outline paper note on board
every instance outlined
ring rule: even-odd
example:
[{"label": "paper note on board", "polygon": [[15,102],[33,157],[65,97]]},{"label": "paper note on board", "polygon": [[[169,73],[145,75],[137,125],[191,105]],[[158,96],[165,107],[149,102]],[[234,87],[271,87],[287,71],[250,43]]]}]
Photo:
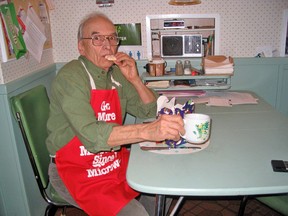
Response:
[{"label": "paper note on board", "polygon": [[27,12],[27,16],[25,20],[23,20],[24,24],[25,22],[26,30],[23,37],[26,45],[27,49],[32,56],[40,63],[41,59],[44,47],[44,44],[47,38],[46,39],[45,33],[45,29],[41,21],[37,15],[32,7],[30,7]]}]

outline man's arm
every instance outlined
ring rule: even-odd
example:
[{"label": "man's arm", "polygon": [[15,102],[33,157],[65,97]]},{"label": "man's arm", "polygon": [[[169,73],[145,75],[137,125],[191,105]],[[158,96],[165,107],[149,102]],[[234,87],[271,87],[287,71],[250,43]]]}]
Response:
[{"label": "man's arm", "polygon": [[145,104],[152,103],[150,102],[156,101],[156,98],[152,91],[147,87],[144,84],[139,76],[137,69],[135,60],[134,59],[129,57],[127,54],[119,52],[114,56],[118,59],[115,62],[118,66],[122,73],[129,82],[134,86],[142,101]]},{"label": "man's arm", "polygon": [[[126,144],[131,144],[143,141],[162,141],[166,139],[170,139],[176,141],[180,139],[179,133],[184,134],[184,125],[182,117],[177,115],[162,115],[155,121],[151,123],[146,124],[142,124],[119,126],[114,126],[110,135],[107,142],[109,146],[113,147]],[[144,85],[139,76],[137,69],[135,60],[124,53],[118,52],[120,53],[115,54],[116,59],[115,63],[119,68],[127,80],[133,85],[137,92],[143,103],[146,104],[156,101],[156,98],[152,91]]]},{"label": "man's arm", "polygon": [[114,126],[110,135],[108,139],[108,145],[112,147],[128,144],[131,144],[143,141],[162,141],[166,139],[171,139],[176,141],[180,139],[179,133],[184,134],[185,132],[184,128],[184,124],[181,116],[177,115],[163,115],[153,122],[144,124],[140,124],[120,126]]}]

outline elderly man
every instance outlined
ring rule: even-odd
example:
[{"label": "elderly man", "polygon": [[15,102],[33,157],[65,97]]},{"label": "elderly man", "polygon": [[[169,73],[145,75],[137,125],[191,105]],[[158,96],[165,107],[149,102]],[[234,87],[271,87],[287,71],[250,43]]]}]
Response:
[{"label": "elderly man", "polygon": [[113,24],[104,14],[94,13],[86,17],[80,24],[78,34],[78,48],[80,56],[77,60],[73,60],[67,64],[60,70],[52,84],[50,112],[50,117],[47,124],[49,135],[47,139],[47,146],[52,158],[49,170],[50,180],[55,189],[70,203],[83,209],[89,215],[94,216],[120,215],[131,216],[149,215],[136,197],[140,194],[128,186],[126,179],[126,172],[129,156],[129,152],[124,145],[147,140],[152,141],[161,141],[167,139],[180,140],[179,133],[184,133],[183,121],[180,116],[163,115],[154,122],[147,124],[122,125],[125,114],[129,113],[135,116],[143,118],[156,117],[156,104],[157,94],[145,86],[139,77],[135,61],[124,53],[117,52],[119,40]]}]

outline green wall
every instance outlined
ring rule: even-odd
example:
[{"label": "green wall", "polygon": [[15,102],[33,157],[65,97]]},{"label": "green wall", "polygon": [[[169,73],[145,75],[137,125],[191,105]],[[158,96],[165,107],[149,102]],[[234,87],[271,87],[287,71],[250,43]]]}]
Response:
[{"label": "green wall", "polygon": [[54,64],[46,68],[45,68],[40,71],[36,71],[30,75],[4,85],[0,85],[0,123],[1,127],[0,132],[0,168],[1,172],[0,183],[0,216],[35,216],[44,215],[45,209],[47,205],[41,196],[35,179],[19,128],[16,121],[10,111],[10,98],[35,86],[41,84],[45,85],[48,91],[50,91],[50,85],[56,73],[56,66]]}]

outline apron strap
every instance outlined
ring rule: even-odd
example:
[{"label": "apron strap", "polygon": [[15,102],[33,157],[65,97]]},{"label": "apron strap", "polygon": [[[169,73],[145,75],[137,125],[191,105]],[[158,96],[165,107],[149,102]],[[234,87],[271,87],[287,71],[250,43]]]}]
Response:
[{"label": "apron strap", "polygon": [[90,81],[90,84],[92,89],[96,89],[96,86],[94,81],[86,66],[82,60],[79,61],[82,63],[82,64],[89,77]]},{"label": "apron strap", "polygon": [[[114,79],[111,73],[111,79],[112,83],[113,83],[118,87],[122,86],[121,83],[120,83],[115,80]],[[112,85],[112,89],[115,89],[114,85],[113,87]]]},{"label": "apron strap", "polygon": [[[89,77],[90,80],[90,84],[92,89],[96,89],[96,86],[94,81],[86,66],[82,60],[79,61],[82,63],[82,64]],[[121,83],[120,83],[115,80],[114,79],[112,75],[111,74],[111,78],[112,84],[113,82],[116,86],[120,87],[118,86],[122,86]],[[112,85],[112,89],[115,89],[114,85],[113,87]]]}]

